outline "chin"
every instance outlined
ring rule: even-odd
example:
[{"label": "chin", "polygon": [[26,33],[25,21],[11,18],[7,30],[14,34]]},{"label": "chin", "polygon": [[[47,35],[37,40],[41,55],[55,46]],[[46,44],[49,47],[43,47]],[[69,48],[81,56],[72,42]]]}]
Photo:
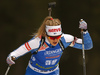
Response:
[{"label": "chin", "polygon": [[51,45],[56,46],[58,44],[53,44]]}]

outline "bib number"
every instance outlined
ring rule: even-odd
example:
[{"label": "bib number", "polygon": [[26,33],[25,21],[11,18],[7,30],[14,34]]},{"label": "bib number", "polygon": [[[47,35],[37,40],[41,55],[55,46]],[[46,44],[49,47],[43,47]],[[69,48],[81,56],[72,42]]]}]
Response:
[{"label": "bib number", "polygon": [[54,65],[57,61],[57,59],[53,59],[55,60],[46,60],[45,65]]}]

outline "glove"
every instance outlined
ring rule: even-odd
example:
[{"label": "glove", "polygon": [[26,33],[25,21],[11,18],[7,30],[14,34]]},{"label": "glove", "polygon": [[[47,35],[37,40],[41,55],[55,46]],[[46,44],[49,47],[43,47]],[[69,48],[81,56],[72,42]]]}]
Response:
[{"label": "glove", "polygon": [[15,64],[14,59],[15,61],[15,57],[13,56],[12,56],[9,55],[6,60],[8,64],[13,65],[11,64]]},{"label": "glove", "polygon": [[82,19],[81,20],[79,23],[79,28],[81,29],[85,29],[86,31],[87,27],[87,23]]}]

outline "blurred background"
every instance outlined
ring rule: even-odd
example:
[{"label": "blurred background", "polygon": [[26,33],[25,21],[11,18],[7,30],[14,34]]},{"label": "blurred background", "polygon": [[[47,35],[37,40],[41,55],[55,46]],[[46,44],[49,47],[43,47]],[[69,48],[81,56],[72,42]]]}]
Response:
[{"label": "blurred background", "polygon": [[[74,36],[81,37],[80,30],[78,27],[79,25],[79,21],[81,18],[85,20],[88,24],[88,30],[92,38],[94,47],[90,50],[84,52],[86,52],[86,67],[87,75],[100,75],[100,45],[99,47],[100,39],[100,0],[0,0],[0,75],[4,75],[8,66],[6,62],[6,58],[10,52],[14,50],[24,43],[31,39],[32,37],[31,35],[36,32],[39,27],[46,16],[48,16],[48,4],[49,2],[53,2],[55,1],[57,3],[55,8],[52,11],[52,15],[54,18],[58,18],[61,20],[62,24],[63,32]],[[61,75],[83,75],[83,68],[82,63],[83,65],[82,56],[82,50],[80,50],[68,47],[64,52],[61,58],[60,63],[60,71]],[[8,74],[9,75],[24,75],[25,73],[26,68],[31,55],[31,53],[29,53],[25,55],[16,60],[16,64],[12,66]]]}]

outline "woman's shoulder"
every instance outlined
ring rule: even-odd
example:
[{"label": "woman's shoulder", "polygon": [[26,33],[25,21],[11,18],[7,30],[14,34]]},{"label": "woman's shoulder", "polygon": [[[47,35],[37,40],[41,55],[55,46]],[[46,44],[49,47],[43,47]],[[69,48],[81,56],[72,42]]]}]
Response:
[{"label": "woman's shoulder", "polygon": [[39,47],[41,38],[39,37],[34,37],[28,41],[29,45],[34,49],[34,48],[38,48]]},{"label": "woman's shoulder", "polygon": [[60,36],[66,40],[66,42],[72,42],[74,40],[74,36],[70,34],[62,34],[62,36]]},{"label": "woman's shoulder", "polygon": [[33,42],[38,42],[42,39],[40,37],[36,37],[34,36],[33,38],[28,41]]}]

